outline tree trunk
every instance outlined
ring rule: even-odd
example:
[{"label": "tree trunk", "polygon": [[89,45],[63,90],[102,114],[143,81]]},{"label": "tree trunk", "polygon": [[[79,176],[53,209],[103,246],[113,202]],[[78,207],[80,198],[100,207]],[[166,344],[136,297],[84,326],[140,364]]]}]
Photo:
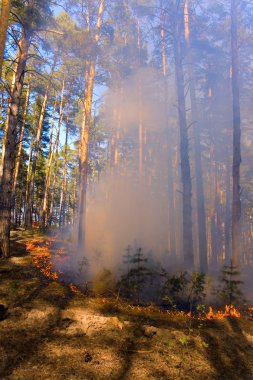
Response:
[{"label": "tree trunk", "polygon": [[207,274],[208,268],[207,246],[206,223],[205,201],[204,192],[203,178],[202,163],[202,154],[201,143],[200,130],[198,120],[198,115],[195,84],[193,69],[193,63],[191,49],[190,31],[189,22],[189,13],[188,0],[186,0],[185,5],[185,38],[187,43],[188,51],[188,69],[189,83],[191,106],[191,116],[193,128],[194,144],[194,160],[195,166],[196,188],[197,205],[198,235],[198,243],[199,255],[200,271]]},{"label": "tree trunk", "polygon": [[3,64],[4,54],[8,25],[10,10],[11,7],[10,0],[2,0],[1,12],[0,23],[0,79],[2,78],[2,74]]},{"label": "tree trunk", "polygon": [[180,133],[180,148],[181,168],[182,190],[182,196],[183,200],[182,204],[183,230],[183,251],[185,267],[191,270],[194,266],[193,238],[192,231],[192,190],[191,175],[189,155],[189,150],[188,131],[186,117],[186,110],[184,88],[184,75],[182,63],[182,59],[180,39],[180,24],[181,14],[176,13],[175,17],[174,46],[175,69],[177,90],[178,106],[179,129]]},{"label": "tree trunk", "polygon": [[[138,121],[139,125],[138,126],[138,140],[139,144],[138,149],[138,165],[139,177],[141,180],[143,173],[143,98],[142,83],[141,78],[138,78],[138,95],[139,99],[138,110],[139,108]],[[141,68],[141,37],[140,24],[140,20],[138,17],[137,22],[137,47],[139,55],[138,60],[139,68]]]},{"label": "tree trunk", "polygon": [[55,149],[54,162],[54,168],[52,184],[51,191],[51,197],[49,210],[49,214],[47,215],[46,216],[46,222],[45,220],[46,225],[51,225],[52,223],[52,218],[54,210],[55,191],[56,186],[56,182],[58,166],[58,160],[59,150],[58,152],[59,144],[59,135],[58,135],[55,142],[55,146],[54,151]]},{"label": "tree trunk", "polygon": [[[88,166],[88,149],[89,139],[92,117],[92,104],[94,83],[95,77],[95,73],[96,59],[90,63],[89,70],[88,80],[86,84],[84,103],[83,121],[81,130],[80,147],[80,156],[79,160],[80,164],[80,172],[79,195],[79,203],[78,228],[78,247],[84,247],[85,237],[85,223],[86,201],[87,184]],[[105,0],[100,0],[96,28],[95,40],[95,44],[97,44],[99,40],[99,33],[102,22],[102,18],[104,10]]]},{"label": "tree trunk", "polygon": [[240,246],[240,230],[241,208],[241,201],[240,176],[241,154],[241,126],[240,103],[239,78],[238,46],[237,25],[237,4],[238,0],[231,0],[231,44],[232,66],[232,88],[233,110],[233,189],[232,212],[232,257],[235,264],[239,264]]},{"label": "tree trunk", "polygon": [[165,16],[164,11],[162,7],[162,2],[160,2],[161,12],[161,48],[163,76],[164,80],[164,105],[165,109],[164,111],[166,119],[166,128],[168,139],[168,230],[168,247],[169,253],[176,257],[176,247],[175,224],[175,202],[173,181],[174,179],[173,171],[172,156],[170,140],[169,120],[168,105],[168,81],[167,64],[167,60],[165,44]]},{"label": "tree trunk", "polygon": [[51,72],[50,77],[46,87],[46,89],[41,109],[40,115],[35,142],[31,172],[29,180],[28,189],[27,200],[25,220],[25,228],[32,228],[32,206],[34,189],[35,175],[38,157],[40,142],[43,124],[46,109],[48,98],[50,92],[52,80],[56,63],[56,59],[55,57]]},{"label": "tree trunk", "polygon": [[228,265],[231,263],[231,211],[231,172],[230,167],[231,169],[231,163],[229,151],[229,146],[227,142],[226,155],[226,197],[225,224],[225,264]]},{"label": "tree trunk", "polygon": [[65,136],[64,153],[63,175],[63,179],[61,193],[60,206],[60,210],[59,212],[60,216],[59,223],[60,227],[65,225],[66,223],[66,215],[67,187],[68,189],[67,182],[67,167],[68,149],[68,145],[69,125],[69,109],[68,109],[66,121],[66,132]]},{"label": "tree trunk", "polygon": [[0,247],[0,256],[9,257],[10,253],[10,232],[11,220],[12,198],[13,172],[14,171],[17,134],[18,116],[20,104],[20,100],[22,92],[24,80],[28,50],[30,42],[30,38],[25,33],[22,29],[22,35],[19,44],[20,51],[18,65],[16,75],[15,85],[11,95],[9,122],[7,133],[7,139],[6,148],[3,165],[3,171],[2,180],[0,186],[0,240],[1,238]]},{"label": "tree trunk", "polygon": [[25,128],[26,120],[28,109],[30,94],[30,82],[29,80],[28,84],[24,109],[23,118],[20,132],[18,148],[16,159],[14,172],[13,181],[12,193],[13,203],[15,202],[15,195],[16,191],[17,181],[19,170],[21,157],[22,151],[24,134]]},{"label": "tree trunk", "polygon": [[13,73],[11,86],[10,91],[10,95],[8,101],[8,105],[6,119],[4,125],[4,133],[2,145],[2,154],[0,168],[0,181],[1,183],[3,172],[3,165],[5,154],[7,138],[9,123],[10,110],[11,106],[12,98],[11,94],[12,94],[15,84],[16,80],[16,76],[18,64],[18,63],[20,52],[18,48],[17,59],[16,57],[17,62],[14,66],[14,70]]},{"label": "tree trunk", "polygon": [[59,114],[59,118],[54,147],[54,148],[50,150],[48,159],[46,172],[45,189],[42,205],[41,222],[43,227],[47,226],[48,222],[48,198],[50,185],[51,171],[53,155],[55,150],[56,146],[58,146],[59,141],[60,131],[64,114],[64,109],[63,105],[64,99],[65,84],[65,80],[64,78],[62,85],[61,97]]}]

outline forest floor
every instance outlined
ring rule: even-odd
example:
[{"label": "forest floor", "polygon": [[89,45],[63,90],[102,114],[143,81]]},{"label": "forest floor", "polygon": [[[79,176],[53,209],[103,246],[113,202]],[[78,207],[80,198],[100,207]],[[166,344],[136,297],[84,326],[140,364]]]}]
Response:
[{"label": "forest floor", "polygon": [[5,305],[6,311],[0,309],[0,379],[25,380],[70,380],[78,379],[107,380],[200,379],[253,380],[253,318],[226,318],[222,320],[201,321],[193,320],[184,316],[171,316],[160,314],[156,308],[135,308],[120,301],[88,297],[72,287],[44,276],[34,264],[34,257],[26,250],[27,242],[39,237],[39,232],[31,232],[17,231],[12,233],[12,258],[6,261],[0,261],[0,305]]}]

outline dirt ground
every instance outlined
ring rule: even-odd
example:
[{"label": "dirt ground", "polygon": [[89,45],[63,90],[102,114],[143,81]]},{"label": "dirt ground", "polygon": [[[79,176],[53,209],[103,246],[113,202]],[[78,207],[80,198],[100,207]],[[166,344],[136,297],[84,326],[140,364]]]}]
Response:
[{"label": "dirt ground", "polygon": [[12,242],[13,257],[7,261],[0,261],[0,304],[5,306],[7,310],[0,310],[0,380],[77,380],[152,380],[159,379],[173,380],[182,379],[253,380],[253,319],[249,317],[236,319],[229,318],[219,321],[192,321],[184,316],[180,317],[161,316],[155,308],[150,308],[145,311],[126,305],[118,301],[87,297],[56,281],[45,278],[33,264],[31,256],[26,252],[25,245],[28,240],[33,238],[33,232],[13,233]]}]

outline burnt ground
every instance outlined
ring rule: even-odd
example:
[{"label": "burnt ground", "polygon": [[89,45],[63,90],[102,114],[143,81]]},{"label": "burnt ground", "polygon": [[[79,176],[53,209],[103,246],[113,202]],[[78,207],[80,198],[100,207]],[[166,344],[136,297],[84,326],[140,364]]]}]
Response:
[{"label": "burnt ground", "polygon": [[117,301],[97,298],[89,298],[78,292],[73,292],[69,287],[46,278],[34,267],[32,259],[25,249],[26,242],[33,238],[34,232],[13,232],[12,243],[12,258],[6,261],[0,261],[0,304],[5,305],[6,311],[0,309],[0,380],[47,380],[76,379],[109,380],[200,379],[253,380],[253,319],[249,317],[237,319],[229,318],[219,321],[192,321],[186,317],[163,316],[154,308],[139,310]]}]

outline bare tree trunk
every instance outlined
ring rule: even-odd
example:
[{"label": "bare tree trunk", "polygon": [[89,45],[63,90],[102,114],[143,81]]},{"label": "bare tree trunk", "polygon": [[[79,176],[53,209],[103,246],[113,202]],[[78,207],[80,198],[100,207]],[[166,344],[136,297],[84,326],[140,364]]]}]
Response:
[{"label": "bare tree trunk", "polygon": [[[139,178],[141,178],[143,174],[143,105],[142,82],[140,78],[138,80],[139,103],[138,108],[139,108],[138,123],[139,121],[138,129],[139,127],[138,134],[139,147],[138,152],[138,162]],[[138,17],[137,22],[137,45],[139,56],[138,61],[139,59],[139,68],[141,68],[141,37],[140,24],[140,20]]]},{"label": "bare tree trunk", "polygon": [[17,181],[19,171],[21,155],[22,151],[24,134],[26,121],[27,114],[28,110],[30,94],[30,82],[29,80],[28,84],[24,109],[23,118],[20,132],[18,148],[15,165],[13,180],[13,184],[12,191],[13,202],[15,201],[15,197]]},{"label": "bare tree trunk", "polygon": [[63,175],[63,179],[61,193],[60,206],[60,210],[59,212],[60,216],[59,223],[60,227],[65,225],[66,223],[66,214],[67,188],[68,190],[67,181],[67,169],[68,149],[68,145],[69,125],[69,109],[68,109],[66,121],[66,132],[65,136],[64,153]]},{"label": "bare tree trunk", "polygon": [[232,87],[233,109],[233,190],[232,213],[232,254],[234,264],[239,264],[240,248],[240,230],[241,208],[241,201],[240,176],[241,154],[241,126],[240,103],[239,78],[239,70],[238,47],[237,24],[238,0],[231,0],[231,44],[232,66]]},{"label": "bare tree trunk", "polygon": [[3,61],[4,55],[4,54],[8,25],[10,10],[11,7],[10,0],[2,0],[1,12],[0,23],[0,80],[2,76]]},{"label": "bare tree trunk", "polygon": [[63,105],[64,99],[65,84],[65,80],[64,78],[62,85],[61,97],[59,114],[59,118],[54,147],[54,148],[50,150],[48,159],[46,172],[45,189],[44,195],[42,203],[41,222],[43,227],[47,226],[48,220],[48,199],[50,184],[51,173],[52,163],[53,156],[55,149],[59,142],[60,131],[64,114],[64,109]]},{"label": "bare tree trunk", "polygon": [[172,154],[170,146],[169,135],[170,134],[169,127],[168,101],[168,83],[167,60],[165,42],[165,15],[164,11],[162,7],[162,2],[160,2],[161,14],[161,45],[162,63],[164,83],[164,105],[165,109],[164,111],[166,119],[166,128],[168,139],[168,230],[168,248],[171,255],[176,256],[176,246],[175,223],[175,202],[173,181],[174,177],[173,173]]},{"label": "bare tree trunk", "polygon": [[[86,201],[87,184],[88,168],[88,149],[89,139],[92,117],[91,115],[92,111],[92,106],[93,92],[95,76],[96,59],[90,63],[88,79],[86,86],[84,103],[83,124],[82,122],[80,145],[80,173],[79,196],[79,205],[78,212],[79,210],[78,221],[78,244],[80,247],[84,247],[85,235],[85,223]],[[97,44],[99,40],[99,33],[102,22],[102,18],[104,10],[105,0],[100,0],[96,28],[95,43]]]},{"label": "bare tree trunk", "polygon": [[231,162],[229,152],[229,146],[227,142],[226,155],[226,198],[225,225],[225,262],[228,266],[231,261],[231,209],[231,169],[230,171],[231,166]]},{"label": "bare tree trunk", "polygon": [[31,228],[32,226],[32,206],[34,189],[35,175],[38,157],[40,142],[43,124],[46,109],[49,93],[50,93],[51,85],[52,80],[56,63],[56,59],[55,57],[54,62],[51,71],[50,77],[47,84],[45,93],[41,109],[40,115],[35,142],[31,172],[30,179],[29,177],[28,193],[26,209],[25,222],[25,227],[27,228]]},{"label": "bare tree trunk", "polygon": [[58,166],[58,157],[59,153],[58,149],[59,145],[59,136],[57,133],[57,137],[55,142],[54,155],[54,167],[52,183],[51,192],[51,196],[50,203],[49,212],[46,216],[45,224],[47,225],[51,225],[52,223],[52,218],[54,210],[55,192],[56,186],[56,182]]},{"label": "bare tree trunk", "polygon": [[189,150],[188,131],[186,117],[186,110],[184,88],[184,75],[182,63],[182,57],[180,39],[181,34],[179,29],[180,27],[181,12],[175,14],[174,48],[175,67],[177,91],[178,105],[179,128],[180,132],[180,145],[181,167],[182,190],[183,206],[182,214],[183,220],[183,251],[185,267],[191,270],[194,266],[193,238],[192,231],[192,190],[191,175],[189,155]]},{"label": "bare tree trunk", "polygon": [[189,13],[188,0],[185,0],[185,38],[187,43],[188,49],[188,69],[189,83],[191,106],[191,113],[193,129],[194,143],[194,157],[195,167],[196,187],[197,207],[198,229],[198,240],[200,271],[207,274],[208,268],[207,246],[206,225],[205,199],[204,194],[203,175],[202,166],[202,152],[201,145],[200,130],[198,120],[198,114],[196,97],[195,80],[193,70],[193,63],[191,49],[190,31],[189,22]]},{"label": "bare tree trunk", "polygon": [[28,50],[30,42],[29,36],[25,34],[23,29],[19,45],[20,51],[18,65],[16,75],[15,85],[11,95],[9,122],[5,155],[3,165],[3,171],[2,180],[0,186],[0,240],[1,238],[0,247],[0,256],[9,257],[10,253],[10,232],[11,220],[12,198],[13,170],[14,171],[17,136],[18,115],[20,104],[20,100],[22,92],[24,80]]},{"label": "bare tree trunk", "polygon": [[10,94],[8,102],[8,106],[6,118],[4,125],[4,133],[2,145],[2,154],[0,168],[0,181],[1,183],[3,172],[3,165],[5,154],[7,138],[9,123],[10,110],[11,106],[12,97],[11,95],[13,91],[15,85],[16,79],[16,75],[17,69],[20,52],[18,49],[17,58],[17,62],[14,66],[14,70],[13,73],[11,86],[10,90]]}]

